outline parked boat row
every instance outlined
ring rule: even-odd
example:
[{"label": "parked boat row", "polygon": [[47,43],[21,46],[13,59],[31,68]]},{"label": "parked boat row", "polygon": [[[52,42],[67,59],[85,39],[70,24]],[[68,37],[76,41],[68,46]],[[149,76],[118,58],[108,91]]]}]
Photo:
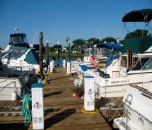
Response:
[{"label": "parked boat row", "polygon": [[[89,91],[84,93],[84,98],[88,96],[94,98],[91,100],[95,101],[94,97],[95,98],[108,98],[123,97],[124,111],[125,111],[124,116],[114,120],[115,123],[120,130],[131,130],[135,129],[142,130],[142,129],[146,130],[150,130],[152,123],[150,115],[152,106],[151,100],[152,86],[152,50],[151,52],[152,44],[152,38],[148,36],[148,37],[130,39],[125,42],[123,46],[118,43],[101,43],[97,45],[92,49],[86,49],[85,57],[83,62],[71,62],[71,72],[75,73],[76,72],[78,76],[74,83],[76,87],[77,86],[82,86],[84,80],[84,91]],[[144,9],[130,12],[123,17],[123,22],[146,22],[146,27],[152,18],[152,9]],[[86,77],[90,79],[90,83],[86,83]],[[106,54],[103,48],[110,49]],[[128,53],[121,53],[125,50]],[[90,89],[85,89],[87,87]]]}]

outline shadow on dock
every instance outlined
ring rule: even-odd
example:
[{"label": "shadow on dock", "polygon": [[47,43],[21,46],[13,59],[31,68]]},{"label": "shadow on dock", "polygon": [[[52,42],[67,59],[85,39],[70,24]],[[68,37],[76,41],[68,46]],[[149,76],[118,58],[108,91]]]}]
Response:
[{"label": "shadow on dock", "polygon": [[57,114],[52,117],[49,118],[45,120],[45,129],[48,128],[61,121],[75,113],[76,113],[76,110],[74,109],[66,109],[68,110],[64,110],[63,112]]},{"label": "shadow on dock", "polygon": [[[69,76],[59,77],[59,78],[52,78],[52,79],[48,79],[48,81],[59,80],[59,79],[64,79],[64,78],[67,78]],[[70,77],[70,76],[69,77]]]},{"label": "shadow on dock", "polygon": [[45,94],[44,93],[44,97],[48,97],[54,95],[58,95],[64,92],[62,91],[56,91],[58,92],[53,92]]},{"label": "shadow on dock", "polygon": [[62,109],[62,107],[56,109],[50,108],[45,110],[44,112],[45,116],[53,112],[56,112]]},{"label": "shadow on dock", "polygon": [[7,124],[3,123],[5,124],[0,124],[0,126],[1,130],[28,130],[28,127],[26,127],[25,128],[24,123],[5,123]]}]

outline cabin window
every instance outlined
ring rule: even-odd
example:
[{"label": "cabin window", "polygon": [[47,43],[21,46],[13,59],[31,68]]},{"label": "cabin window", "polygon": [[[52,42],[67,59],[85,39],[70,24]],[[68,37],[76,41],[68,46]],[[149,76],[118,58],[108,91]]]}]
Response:
[{"label": "cabin window", "polygon": [[101,52],[100,52],[103,57],[111,55],[110,54],[110,49],[105,48],[101,48]]},{"label": "cabin window", "polygon": [[127,67],[127,57],[126,56],[122,56],[121,61],[121,66],[126,67]]},{"label": "cabin window", "polygon": [[152,69],[152,59],[148,59],[150,60],[143,66],[143,70],[145,70]]},{"label": "cabin window", "polygon": [[9,43],[18,44],[23,43],[27,43],[26,35],[24,34],[13,34],[10,36],[10,40]]},{"label": "cabin window", "polygon": [[138,57],[133,57],[133,65],[134,67],[137,62],[138,60]]},{"label": "cabin window", "polygon": [[16,44],[19,43],[23,43],[24,42],[22,38],[23,37],[17,36],[16,37],[12,37],[11,39],[12,43]]},{"label": "cabin window", "polygon": [[150,58],[141,58],[141,59],[137,61],[136,65],[131,69],[133,70],[141,70],[141,69],[144,65],[149,59]]}]

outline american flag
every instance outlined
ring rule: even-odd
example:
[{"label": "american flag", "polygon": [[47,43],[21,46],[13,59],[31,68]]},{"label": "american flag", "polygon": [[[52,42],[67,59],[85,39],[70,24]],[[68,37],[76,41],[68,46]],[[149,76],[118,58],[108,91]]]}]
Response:
[{"label": "american flag", "polygon": [[96,56],[93,54],[91,54],[89,60],[90,63],[94,68],[96,64]]}]

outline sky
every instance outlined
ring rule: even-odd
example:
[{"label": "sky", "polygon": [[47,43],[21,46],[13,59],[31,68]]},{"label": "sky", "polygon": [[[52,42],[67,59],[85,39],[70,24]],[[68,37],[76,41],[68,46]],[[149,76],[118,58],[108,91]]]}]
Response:
[{"label": "sky", "polygon": [[[10,33],[15,33],[15,28],[19,28],[19,33],[26,33],[27,35],[28,43],[31,44],[39,43],[39,33],[43,31],[43,44],[45,45],[48,40],[50,47],[54,45],[59,41],[62,46],[67,46],[65,39],[65,37],[69,36],[72,45],[72,41],[81,38],[85,40],[92,38],[97,38],[102,39],[106,37],[111,37],[123,39],[127,32],[122,22],[122,19],[125,14],[132,10],[135,10],[147,8],[152,8],[152,0],[0,0],[0,46],[4,48],[8,45],[8,41]],[[142,24],[138,26],[134,24],[128,23],[127,28],[131,30],[141,27],[143,28]]]}]

